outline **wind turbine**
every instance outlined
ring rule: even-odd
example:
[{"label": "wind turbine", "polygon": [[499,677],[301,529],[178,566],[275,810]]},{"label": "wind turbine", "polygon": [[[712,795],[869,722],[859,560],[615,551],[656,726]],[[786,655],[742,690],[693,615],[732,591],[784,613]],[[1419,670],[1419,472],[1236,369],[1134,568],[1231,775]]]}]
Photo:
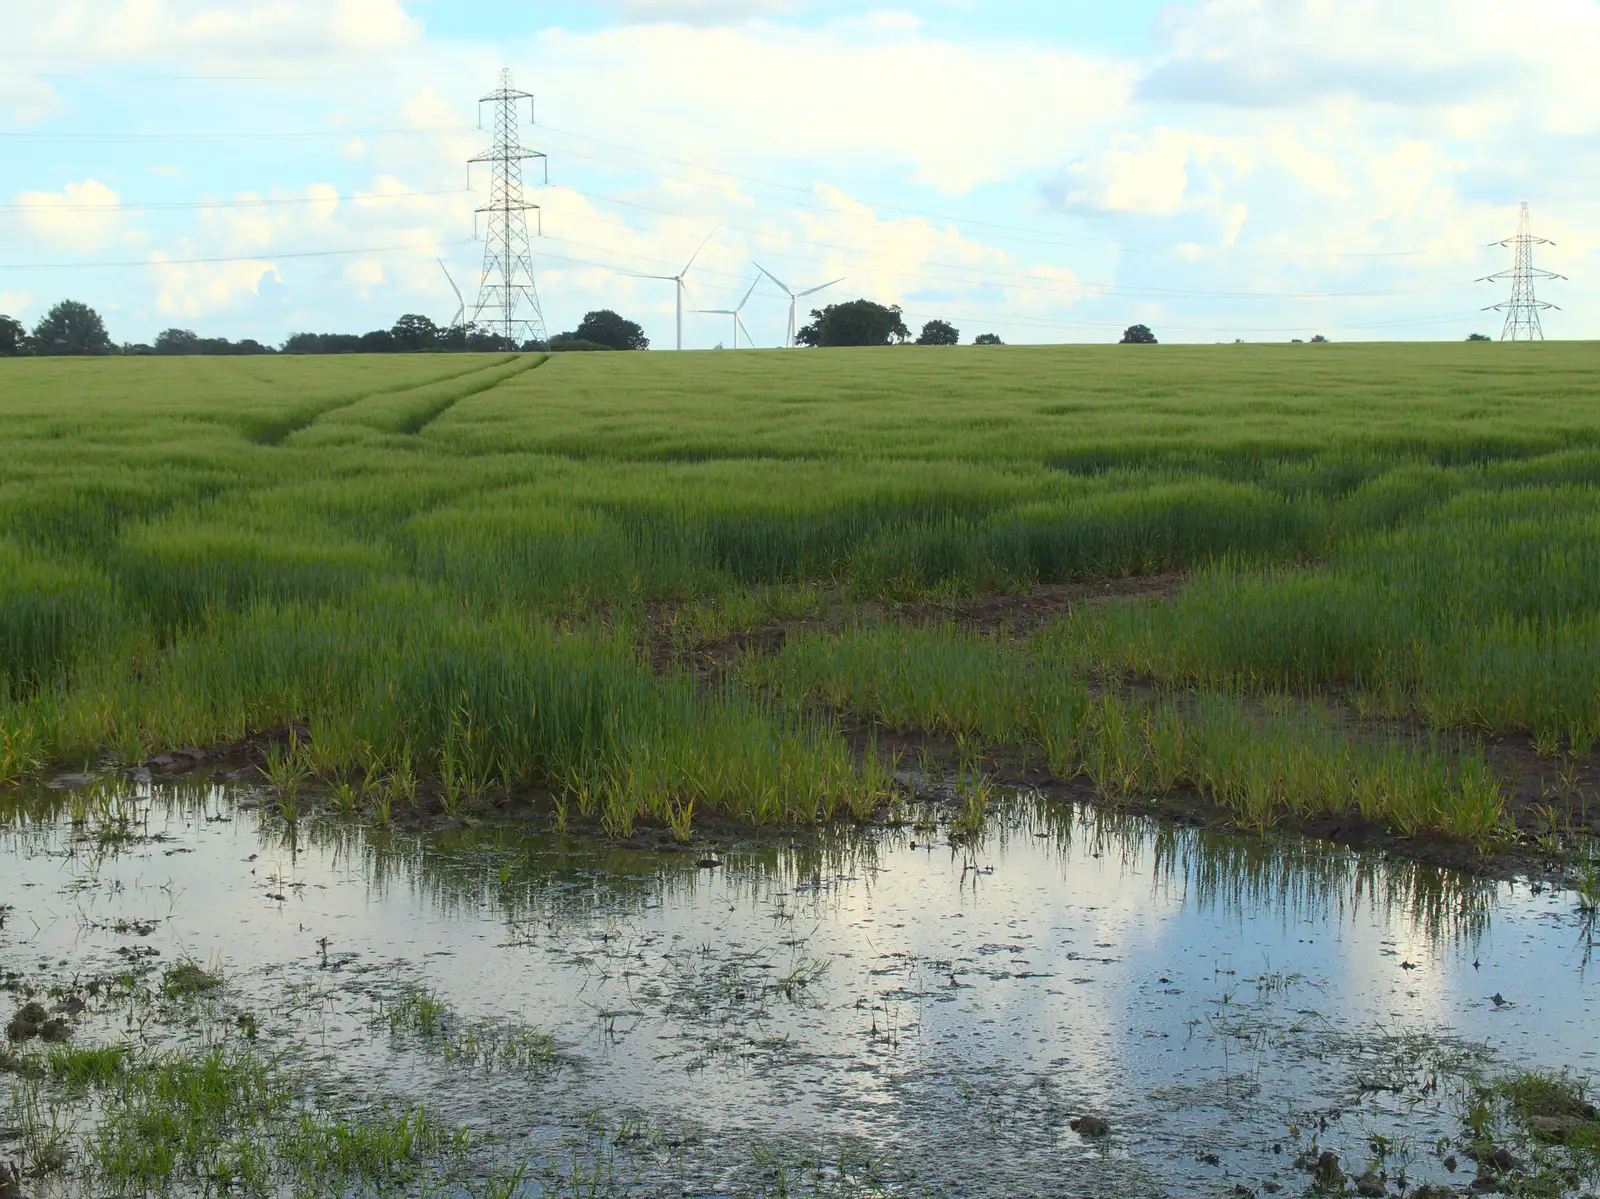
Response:
[{"label": "wind turbine", "polygon": [[636,278],[670,281],[676,283],[676,320],[677,348],[680,352],[683,348],[683,329],[685,278],[702,251],[720,229],[714,229],[704,240],[681,272],[672,276],[666,276],[635,274]]},{"label": "wind turbine", "polygon": [[707,314],[726,315],[733,318],[733,349],[737,350],[739,346],[739,336],[742,329],[748,343],[753,348],[755,343],[750,336],[748,330],[744,328],[741,316],[742,310],[748,303],[760,281],[760,275],[757,275],[743,299],[735,309],[725,310],[694,310],[698,313]]},{"label": "wind turbine", "polygon": [[458,309],[450,324],[449,328],[456,328],[461,326],[464,319],[465,306],[463,297],[450,274],[442,259],[436,259],[458,299]]},{"label": "wind turbine", "polygon": [[825,284],[802,291],[796,292],[765,268],[756,263],[757,268],[783,290],[791,298],[786,347],[795,348],[798,331],[798,300],[804,298],[833,286],[843,281],[842,277]]}]

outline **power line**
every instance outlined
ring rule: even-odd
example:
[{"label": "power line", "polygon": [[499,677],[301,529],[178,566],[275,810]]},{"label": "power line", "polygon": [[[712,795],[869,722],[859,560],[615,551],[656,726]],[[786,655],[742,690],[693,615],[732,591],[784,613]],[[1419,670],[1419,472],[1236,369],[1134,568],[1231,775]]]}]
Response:
[{"label": "power line", "polygon": [[[472,130],[444,126],[270,132],[206,131],[97,133],[0,133],[0,140],[41,144],[134,144],[147,141],[281,140],[358,137],[464,135]],[[1040,229],[989,221],[872,200],[858,200],[866,207],[988,231],[985,235],[997,240],[1075,248],[1111,248],[1121,253],[1168,257],[1172,250],[1130,245],[1119,240],[1076,237]],[[660,154],[559,127],[540,125],[542,131],[701,172],[809,196],[823,183],[794,184]],[[716,190],[718,185],[681,174],[672,174],[612,158],[568,149],[565,153],[570,157],[645,174],[660,179]],[[749,197],[827,213],[842,219],[875,220],[874,214],[854,214],[808,200],[748,193]],[[1380,251],[1330,252],[1320,257],[1363,259],[1431,257],[1430,251]],[[1278,254],[1272,248],[1246,245],[1239,248],[1260,254]]]},{"label": "power line", "polygon": [[402,252],[424,253],[431,257],[435,247],[450,247],[474,244],[474,238],[434,244],[427,249],[414,244],[313,251],[260,253],[248,255],[194,257],[178,259],[156,259],[51,263],[22,263],[0,264],[0,270],[16,271],[155,267],[177,265],[217,264],[284,259],[304,259]]},{"label": "power line", "polygon": [[[1101,281],[1078,280],[1082,287],[1106,293],[1137,294],[1178,298],[1303,300],[1353,298],[1383,298],[1425,294],[1421,291],[1307,292],[1303,293],[1226,291],[1151,287],[1134,291]],[[1029,275],[961,264],[929,261],[930,266],[1015,281],[1013,285],[1048,291],[1075,292],[1073,288],[1052,287]],[[718,227],[759,237],[841,253],[860,255],[862,249],[796,237],[772,230],[752,228],[724,222]],[[602,194],[568,188],[573,194],[604,203],[611,203],[664,215],[695,219],[691,214]],[[953,280],[946,277],[921,273],[889,271],[899,277],[925,279],[971,286],[974,280]],[[564,215],[581,220],[602,221],[603,217],[573,213]],[[644,233],[655,232],[618,222],[631,231]]]},{"label": "power line", "polygon": [[24,144],[137,144],[145,142],[169,142],[235,140],[304,140],[309,139],[396,136],[437,136],[442,134],[469,135],[473,130],[456,127],[399,127],[394,128],[291,131],[230,131],[50,133],[0,132],[0,141]]},{"label": "power line", "polygon": [[470,194],[469,189],[456,188],[442,190],[360,194],[343,194],[273,198],[155,202],[120,202],[112,204],[15,204],[0,204],[0,213],[59,212],[81,211],[96,212],[200,210],[281,206],[346,202],[360,204],[414,198]]},{"label": "power line", "polygon": [[[929,220],[938,220],[1005,233],[1025,234],[1029,237],[997,237],[996,240],[1011,240],[1071,247],[1112,247],[1122,252],[1164,256],[1170,255],[1172,250],[1132,246],[1119,241],[1079,238],[1026,227],[985,221],[857,198],[866,207],[896,212]],[[797,185],[662,155],[547,125],[540,125],[542,130],[707,173],[805,194],[814,194],[817,183]],[[657,172],[632,164],[568,149],[566,155],[695,186],[714,189],[716,185],[694,178]],[[1409,251],[1333,252],[1323,256],[1334,258],[1396,258],[1428,256],[1428,251]],[[768,199],[847,217],[854,216],[828,206],[753,194],[751,198]],[[868,213],[859,219],[875,219]],[[1266,252],[1260,247],[1254,247],[1255,252]]]},{"label": "power line", "polygon": [[[1007,324],[1044,328],[1067,327],[1108,328],[1123,329],[1122,323],[1099,322],[997,313],[977,313],[951,314],[947,312],[938,314],[946,318],[967,321],[982,319]],[[1387,321],[1371,321],[1349,324],[1327,324],[1320,327],[1336,330],[1396,328],[1457,323],[1471,317],[1473,312]],[[1307,325],[1277,327],[1233,325],[1224,327],[1167,325],[1181,332],[1236,334],[1240,332],[1266,332],[1297,333],[1309,331]],[[544,253],[542,259],[629,276],[634,273],[613,264],[559,254]],[[701,268],[701,273],[743,281],[743,276],[710,268]],[[908,312],[904,315],[926,317],[936,314]]]}]

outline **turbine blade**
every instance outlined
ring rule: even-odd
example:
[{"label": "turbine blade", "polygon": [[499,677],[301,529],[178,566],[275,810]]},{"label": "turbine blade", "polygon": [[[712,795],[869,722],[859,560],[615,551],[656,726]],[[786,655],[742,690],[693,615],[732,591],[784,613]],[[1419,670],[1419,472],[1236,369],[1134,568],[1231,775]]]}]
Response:
[{"label": "turbine blade", "polygon": [[451,322],[451,328],[459,327],[462,323],[464,317],[465,307],[464,297],[454,282],[442,259],[436,259],[458,301],[458,308]]},{"label": "turbine blade", "polygon": [[844,281],[843,277],[799,293],[797,298],[803,298],[826,289]]},{"label": "turbine blade", "polygon": [[742,311],[743,308],[749,301],[760,281],[760,276],[758,275],[751,285],[749,289],[735,311]]},{"label": "turbine blade", "polygon": [[792,298],[796,295],[789,287],[764,267],[757,263],[753,263],[762,274],[764,274],[787,294]]},{"label": "turbine blade", "polygon": [[720,230],[720,224],[710,232],[702,242],[681,273],[679,279],[686,276],[706,246]]}]

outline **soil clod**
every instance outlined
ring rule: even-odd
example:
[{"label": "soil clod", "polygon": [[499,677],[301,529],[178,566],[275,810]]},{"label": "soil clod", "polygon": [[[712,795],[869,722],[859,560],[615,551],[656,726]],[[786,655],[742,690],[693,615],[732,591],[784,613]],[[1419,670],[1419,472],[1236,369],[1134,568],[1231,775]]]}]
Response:
[{"label": "soil clod", "polygon": [[1346,1176],[1340,1165],[1340,1157],[1332,1151],[1325,1151],[1318,1158],[1313,1168],[1313,1172],[1317,1185],[1328,1188],[1340,1187],[1346,1180]]},{"label": "soil clod", "polygon": [[1085,1138],[1099,1138],[1109,1135],[1111,1129],[1109,1123],[1103,1119],[1092,1115],[1083,1115],[1072,1120],[1070,1124],[1071,1128]]},{"label": "soil clod", "polygon": [[38,1001],[29,1001],[19,1008],[7,1025],[6,1031],[8,1039],[14,1042],[21,1042],[36,1038],[51,1042],[65,1041],[70,1034],[70,1025],[64,1017],[52,1017]]}]

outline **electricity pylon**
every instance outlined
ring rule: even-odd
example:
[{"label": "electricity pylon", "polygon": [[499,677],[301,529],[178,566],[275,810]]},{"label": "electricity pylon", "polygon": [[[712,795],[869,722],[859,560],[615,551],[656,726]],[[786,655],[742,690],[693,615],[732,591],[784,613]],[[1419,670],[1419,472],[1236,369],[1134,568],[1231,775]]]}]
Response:
[{"label": "electricity pylon", "polygon": [[487,216],[482,276],[472,322],[484,324],[511,342],[547,341],[546,328],[534,280],[531,246],[527,228],[527,212],[539,212],[539,206],[526,201],[523,194],[522,163],[529,160],[542,160],[548,185],[548,158],[544,153],[526,148],[520,144],[518,106],[527,99],[533,120],[532,95],[513,89],[511,71],[503,69],[498,89],[478,102],[495,104],[494,146],[468,162],[491,164],[490,201],[475,211]]},{"label": "electricity pylon", "polygon": [[1513,293],[1508,301],[1487,307],[1483,311],[1502,310],[1506,312],[1501,341],[1544,340],[1539,312],[1550,309],[1559,310],[1558,306],[1537,300],[1534,280],[1566,279],[1562,275],[1533,267],[1533,246],[1538,245],[1554,245],[1550,240],[1532,236],[1528,204],[1525,200],[1521,205],[1517,236],[1490,245],[1514,249],[1513,269],[1488,276],[1479,281],[1501,281],[1511,279]]}]

